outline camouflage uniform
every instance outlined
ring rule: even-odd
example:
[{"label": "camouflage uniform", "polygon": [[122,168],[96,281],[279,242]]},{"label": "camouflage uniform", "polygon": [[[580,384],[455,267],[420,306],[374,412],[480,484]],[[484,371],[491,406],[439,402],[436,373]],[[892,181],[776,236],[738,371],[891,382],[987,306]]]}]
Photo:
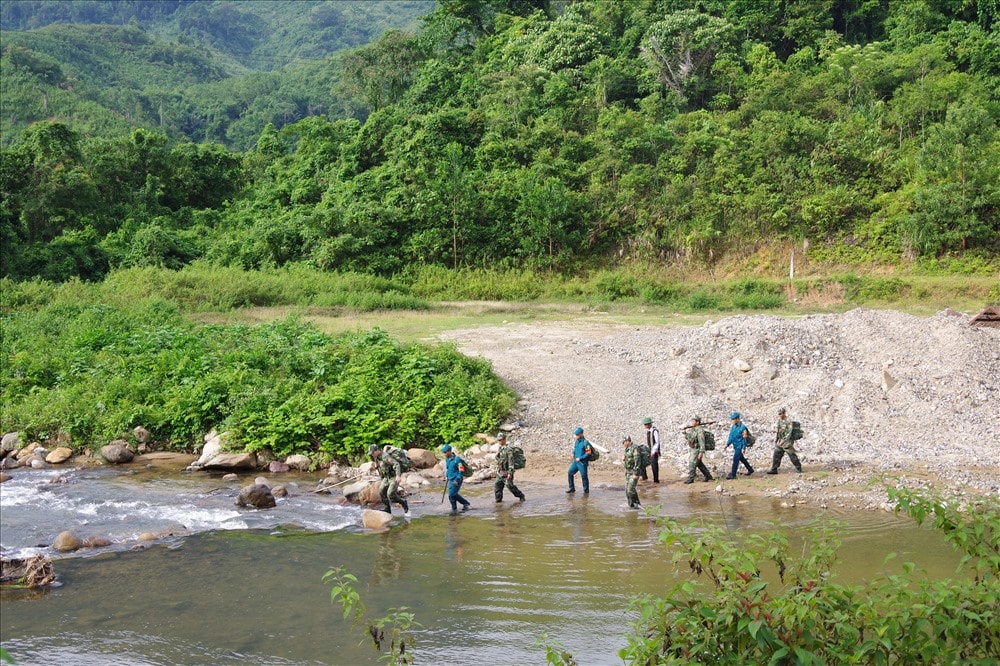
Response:
[{"label": "camouflage uniform", "polygon": [[640,454],[636,446],[632,445],[631,440],[626,440],[627,442],[623,459],[625,471],[626,493],[629,508],[640,508],[640,503],[637,491],[637,484],[640,477],[640,471],[641,465]]},{"label": "camouflage uniform", "polygon": [[386,512],[391,513],[391,506],[390,501],[400,504],[403,508],[405,513],[409,513],[408,502],[399,495],[396,478],[403,475],[403,471],[399,463],[384,451],[377,458],[376,462],[381,480],[379,491]]},{"label": "camouflage uniform", "polygon": [[794,447],[794,442],[791,438],[792,432],[792,421],[786,417],[782,418],[784,412],[780,412],[778,421],[776,427],[776,434],[775,449],[773,453],[771,469],[767,471],[767,474],[776,474],[779,466],[784,455],[787,454],[793,465],[800,474],[802,471],[802,467]]},{"label": "camouflage uniform", "polygon": [[713,478],[704,463],[702,459],[705,449],[705,444],[704,431],[699,421],[699,425],[685,431],[685,437],[690,448],[688,475],[684,483],[693,483],[697,470],[702,473],[705,481],[711,481]]},{"label": "camouflage uniform", "polygon": [[510,447],[506,444],[506,440],[501,440],[501,446],[496,455],[496,461],[498,472],[494,486],[495,502],[502,502],[504,486],[506,485],[513,495],[523,502],[525,498],[524,494],[518,489],[514,483],[514,475],[515,471],[512,451]]}]

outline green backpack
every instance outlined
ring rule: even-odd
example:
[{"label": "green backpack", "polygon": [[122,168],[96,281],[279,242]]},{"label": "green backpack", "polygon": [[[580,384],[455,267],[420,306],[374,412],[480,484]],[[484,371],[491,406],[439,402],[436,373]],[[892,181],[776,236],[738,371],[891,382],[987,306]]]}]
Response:
[{"label": "green backpack", "polygon": [[519,446],[510,446],[510,459],[512,467],[515,470],[523,469],[526,465],[526,458],[523,449]]},{"label": "green backpack", "polygon": [[703,430],[704,438],[704,447],[706,451],[711,451],[715,450],[716,444],[715,437],[714,433],[709,430],[705,429]]},{"label": "green backpack", "polygon": [[649,447],[644,444],[637,445],[638,462],[639,466],[644,468],[649,466],[651,462],[651,455]]},{"label": "green backpack", "polygon": [[468,478],[473,476],[473,471],[466,461],[460,457],[458,459],[458,468],[464,478]]},{"label": "green backpack", "polygon": [[407,472],[413,470],[413,462],[407,455],[403,449],[395,447],[389,447],[385,452],[386,455],[397,461],[402,472]]},{"label": "green backpack", "polygon": [[756,441],[756,436],[751,433],[748,428],[746,432],[745,444],[746,448],[751,448],[755,445]]}]

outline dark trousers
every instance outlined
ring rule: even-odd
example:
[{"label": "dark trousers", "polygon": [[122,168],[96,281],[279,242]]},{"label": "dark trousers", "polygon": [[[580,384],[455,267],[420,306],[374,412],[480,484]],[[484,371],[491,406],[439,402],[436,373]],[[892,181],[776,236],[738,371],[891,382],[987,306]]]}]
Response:
[{"label": "dark trousers", "polygon": [[652,476],[654,483],[659,483],[659,465],[658,463],[660,455],[658,454],[651,454],[651,468]]}]

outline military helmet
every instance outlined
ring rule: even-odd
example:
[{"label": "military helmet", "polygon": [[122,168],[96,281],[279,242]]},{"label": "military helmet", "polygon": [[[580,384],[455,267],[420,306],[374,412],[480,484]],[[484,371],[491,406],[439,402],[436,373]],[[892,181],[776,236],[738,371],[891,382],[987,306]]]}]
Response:
[{"label": "military helmet", "polygon": [[645,425],[652,424],[653,422],[653,420],[651,418],[647,417],[643,419],[642,424]]},{"label": "military helmet", "polygon": [[373,455],[378,451],[380,450],[377,444],[372,444],[368,447],[368,451],[369,455]]},{"label": "military helmet", "polygon": [[699,415],[695,415],[692,420],[701,423],[702,420],[700,416]]},{"label": "military helmet", "polygon": [[507,439],[507,434],[502,431],[497,434],[496,438],[498,441],[502,441]]},{"label": "military helmet", "polygon": [[631,443],[632,441],[631,437],[628,435],[627,435],[623,437],[622,441],[623,443],[627,442]]},{"label": "military helmet", "polygon": [[785,407],[781,407],[778,411],[779,416],[780,415],[782,415],[786,414],[786,409]]}]

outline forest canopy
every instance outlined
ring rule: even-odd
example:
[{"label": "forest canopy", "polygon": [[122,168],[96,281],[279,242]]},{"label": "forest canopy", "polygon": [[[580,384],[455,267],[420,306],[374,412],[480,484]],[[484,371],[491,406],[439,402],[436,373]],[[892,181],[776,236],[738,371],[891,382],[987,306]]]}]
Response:
[{"label": "forest canopy", "polygon": [[[140,25],[48,26],[10,34],[5,25],[2,64],[4,91],[48,111],[43,120],[19,126],[4,102],[0,274],[17,279],[100,279],[116,268],[150,266],[180,268],[194,261],[247,269],[303,264],[324,270],[394,275],[412,265],[529,267],[568,271],[638,261],[664,265],[709,262],[768,243],[809,244],[810,258],[844,264],[920,262],[946,256],[967,257],[995,272],[1000,240],[1000,4],[998,0],[818,1],[665,0],[552,2],[544,0],[440,0],[416,30],[387,30],[373,41],[325,60],[240,78],[217,46],[168,42]],[[57,107],[77,86],[101,89],[114,69],[62,59],[70,30],[100,31],[108,43],[131,44],[130,63],[159,63],[148,79],[158,90],[136,90],[115,101],[96,93]],[[215,107],[208,120],[191,110]]]}]

